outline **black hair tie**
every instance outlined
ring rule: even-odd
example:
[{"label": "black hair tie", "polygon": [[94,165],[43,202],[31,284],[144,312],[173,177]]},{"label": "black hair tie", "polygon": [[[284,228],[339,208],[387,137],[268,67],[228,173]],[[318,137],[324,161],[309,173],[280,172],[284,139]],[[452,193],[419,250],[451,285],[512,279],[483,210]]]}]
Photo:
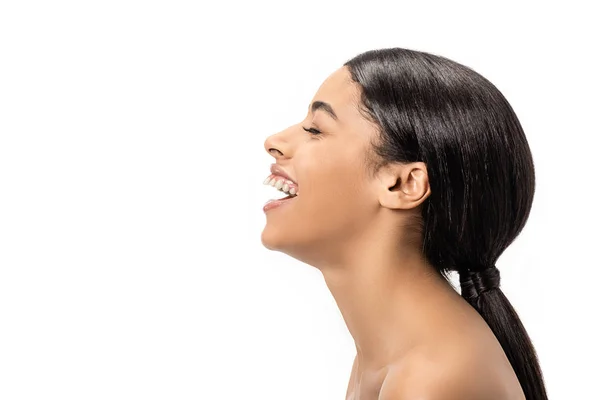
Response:
[{"label": "black hair tie", "polygon": [[461,289],[461,295],[467,299],[473,299],[478,297],[482,293],[499,287],[500,281],[500,276],[499,271],[494,264],[493,266],[476,271],[465,271],[459,273]]}]

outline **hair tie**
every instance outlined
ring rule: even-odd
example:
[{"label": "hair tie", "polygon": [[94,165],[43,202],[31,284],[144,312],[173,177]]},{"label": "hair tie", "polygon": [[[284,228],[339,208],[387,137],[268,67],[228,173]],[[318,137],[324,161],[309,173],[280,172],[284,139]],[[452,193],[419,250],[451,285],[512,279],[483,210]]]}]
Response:
[{"label": "hair tie", "polygon": [[482,293],[499,287],[500,283],[500,272],[494,264],[493,266],[484,268],[482,270],[474,271],[463,271],[463,273],[459,273],[461,289],[461,295],[467,299],[473,299],[478,297]]}]

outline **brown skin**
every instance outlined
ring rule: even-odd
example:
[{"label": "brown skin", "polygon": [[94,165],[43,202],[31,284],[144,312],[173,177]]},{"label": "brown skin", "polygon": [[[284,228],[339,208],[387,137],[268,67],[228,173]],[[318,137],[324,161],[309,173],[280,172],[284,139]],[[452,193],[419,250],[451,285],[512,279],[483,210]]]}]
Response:
[{"label": "brown skin", "polygon": [[[420,162],[388,165],[371,176],[365,162],[377,133],[377,127],[359,113],[360,87],[351,81],[349,71],[343,66],[329,76],[319,88],[313,99],[329,103],[338,117],[337,121],[321,110],[309,111],[303,121],[267,138],[264,147],[299,185],[298,197],[281,207],[266,212],[267,223],[261,237],[263,245],[269,249],[283,252],[320,270],[354,339],[357,350],[346,395],[347,400],[449,399],[524,400],[521,387],[499,343],[483,319],[433,268],[421,254],[422,239],[418,233],[408,227],[420,214],[420,207],[430,193],[426,164]],[[302,129],[317,128],[322,133],[316,136]]]}]

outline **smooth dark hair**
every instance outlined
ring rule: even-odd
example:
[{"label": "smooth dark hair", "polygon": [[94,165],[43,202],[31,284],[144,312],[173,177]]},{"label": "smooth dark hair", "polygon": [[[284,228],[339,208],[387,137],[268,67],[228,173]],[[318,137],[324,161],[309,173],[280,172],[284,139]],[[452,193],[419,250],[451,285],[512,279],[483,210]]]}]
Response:
[{"label": "smooth dark hair", "polygon": [[[425,162],[432,194],[422,203],[421,217],[413,227],[422,237],[423,255],[448,282],[450,270],[458,272],[461,278],[461,294],[479,313],[490,327],[501,345],[517,376],[527,400],[547,400],[543,377],[535,349],[518,315],[499,287],[499,278],[495,265],[498,258],[520,233],[529,216],[535,189],[535,176],[532,155],[521,125],[508,101],[492,83],[470,68],[443,57],[424,52],[400,48],[389,48],[365,51],[343,64],[349,69],[353,81],[361,87],[360,112],[380,129],[373,143],[373,152],[366,160],[372,172],[389,163]],[[473,290],[474,278],[482,275],[492,279],[492,288]]]}]

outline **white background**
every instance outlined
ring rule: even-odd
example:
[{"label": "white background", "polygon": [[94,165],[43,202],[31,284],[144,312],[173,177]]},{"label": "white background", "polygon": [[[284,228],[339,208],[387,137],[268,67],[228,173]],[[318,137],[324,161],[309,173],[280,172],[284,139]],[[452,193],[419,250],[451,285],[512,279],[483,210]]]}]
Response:
[{"label": "white background", "polygon": [[259,239],[266,220],[261,207],[269,198],[282,197],[262,184],[273,160],[262,147],[267,136],[303,119],[308,103],[324,79],[350,57],[372,48],[404,47],[442,55],[469,66],[491,80],[509,100],[527,133],[536,164],[537,192],[526,229],[498,261],[503,289],[520,315],[536,347],[551,399],[591,398],[597,395],[599,245],[598,124],[599,103],[598,16],[586,2],[497,2],[364,2],[224,2],[209,5],[196,1],[2,1],[0,9],[0,399],[344,399],[355,348],[320,272],[279,252],[266,251]]}]

